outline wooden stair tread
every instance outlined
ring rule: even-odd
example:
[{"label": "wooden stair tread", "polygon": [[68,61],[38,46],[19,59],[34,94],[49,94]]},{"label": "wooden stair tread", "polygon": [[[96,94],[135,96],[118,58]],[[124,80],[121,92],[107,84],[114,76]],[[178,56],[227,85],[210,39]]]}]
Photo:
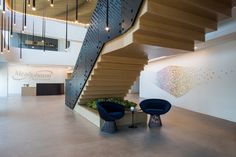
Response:
[{"label": "wooden stair tread", "polygon": [[217,21],[212,19],[207,19],[207,18],[196,15],[174,8],[164,5],[161,4],[156,1],[152,0],[149,1],[148,6],[149,7],[148,12],[152,13],[152,14],[165,17],[170,19],[174,19],[181,22],[186,23],[199,27],[204,28],[208,28],[214,30],[218,29],[217,28]]},{"label": "wooden stair tread", "polygon": [[201,7],[209,10],[210,11],[220,14],[222,14],[226,16],[231,16],[231,8],[232,6],[226,1],[228,0],[224,1],[226,0],[221,1],[221,4],[219,1],[213,0],[184,0],[188,3],[190,3],[199,7]]},{"label": "wooden stair tread", "polygon": [[191,30],[187,30],[182,28],[180,28],[170,25],[166,25],[161,23],[157,24],[156,25],[155,27],[151,26],[151,25],[144,22],[142,22],[140,26],[140,29],[144,31],[149,32],[149,34],[156,33],[163,34],[165,35],[177,37],[189,40],[192,40],[205,41],[205,34],[200,32],[195,32]]},{"label": "wooden stair tread", "polygon": [[112,63],[102,62],[98,62],[98,63],[95,68],[97,69],[100,68],[107,69],[122,70],[139,70],[139,71],[143,69],[143,65],[139,64],[124,64]]},{"label": "wooden stair tread", "polygon": [[[193,51],[194,49],[194,41],[186,40],[180,39],[172,37],[161,35],[159,33],[159,36],[149,36],[145,34],[145,31],[140,31],[140,30],[137,32],[135,32],[134,37],[134,42],[142,44],[146,44],[149,45],[173,48],[178,49],[184,49],[189,51]],[[183,41],[180,41],[181,40]]]},{"label": "wooden stair tread", "polygon": [[123,63],[134,64],[139,64],[144,65],[142,64],[147,64],[147,59],[140,59],[125,57],[112,56],[106,55],[102,55],[101,59],[100,60],[101,62],[114,63],[121,63],[125,64]]},{"label": "wooden stair tread", "polygon": [[217,20],[217,13],[210,11],[209,9],[200,7],[188,2],[184,0],[157,0],[153,1],[156,2],[160,4],[164,5],[184,11],[195,15],[209,19],[211,19],[215,21]]}]

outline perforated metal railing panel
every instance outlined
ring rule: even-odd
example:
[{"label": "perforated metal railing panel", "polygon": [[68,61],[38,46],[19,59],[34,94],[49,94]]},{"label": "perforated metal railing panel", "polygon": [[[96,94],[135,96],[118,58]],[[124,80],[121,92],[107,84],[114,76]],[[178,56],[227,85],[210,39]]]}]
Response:
[{"label": "perforated metal railing panel", "polygon": [[[93,13],[90,24],[77,60],[72,76],[71,80],[66,80],[66,85],[65,102],[68,107],[72,109],[74,108],[90,74],[104,45],[107,41],[111,40],[124,33],[133,26],[134,22],[142,4],[142,0],[108,0],[109,6],[107,4],[107,0],[98,0],[97,5]],[[108,7],[108,24],[110,29],[109,33],[105,30],[107,18],[107,5]]]}]

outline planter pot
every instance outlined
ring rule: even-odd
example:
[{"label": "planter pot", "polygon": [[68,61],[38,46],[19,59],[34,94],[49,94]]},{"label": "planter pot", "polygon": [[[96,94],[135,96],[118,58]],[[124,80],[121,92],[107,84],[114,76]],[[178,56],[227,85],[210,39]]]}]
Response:
[{"label": "planter pot", "polygon": [[[100,128],[101,128],[104,122],[104,120],[100,118],[100,117],[97,111],[90,108],[86,106],[78,105],[76,105],[74,109],[74,110],[93,124]],[[134,115],[134,120],[135,124],[137,124],[146,125],[147,121],[147,115],[141,111],[136,111]],[[130,111],[125,111],[125,116],[119,120],[116,121],[117,126],[128,126],[132,123],[131,122],[132,115]]]}]

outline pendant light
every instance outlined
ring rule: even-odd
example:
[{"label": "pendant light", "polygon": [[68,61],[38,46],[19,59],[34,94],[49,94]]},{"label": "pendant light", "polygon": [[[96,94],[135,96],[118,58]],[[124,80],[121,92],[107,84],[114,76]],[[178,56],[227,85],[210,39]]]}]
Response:
[{"label": "pendant light", "polygon": [[25,0],[24,3],[24,29],[26,29],[27,25],[27,0]]},{"label": "pendant light", "polygon": [[42,23],[42,37],[43,47],[43,51],[45,51],[45,41],[46,43],[45,38],[45,25],[46,27],[45,18],[45,10],[43,10],[43,14]]},{"label": "pendant light", "polygon": [[34,19],[33,21],[33,26],[32,31],[33,29],[32,38],[32,48],[34,48],[35,35],[34,34]]},{"label": "pendant light", "polygon": [[1,27],[0,31],[1,35],[0,33],[1,41],[0,40],[1,43],[1,54],[3,54],[3,13],[1,13]]},{"label": "pendant light", "polygon": [[40,32],[42,32],[41,36],[42,40],[43,43],[44,41],[44,10],[43,12],[42,24],[41,28],[42,26],[42,31]]},{"label": "pendant light", "polygon": [[20,59],[22,59],[22,54],[23,42],[22,44],[23,40],[23,36],[24,30],[25,26],[24,28],[25,22],[25,15],[24,16],[25,13],[25,6],[26,0],[23,0],[23,9],[22,7],[23,11],[22,11],[24,14],[22,14],[22,26],[20,34]]},{"label": "pendant light", "polygon": [[6,11],[6,2],[7,1],[3,0],[3,4],[1,5],[3,5],[3,9],[2,13],[5,13]]},{"label": "pendant light", "polygon": [[10,3],[11,9],[11,17],[10,15],[11,20],[10,25],[11,23],[10,30],[10,35],[12,38],[13,34],[13,0],[10,1],[11,5]]},{"label": "pendant light", "polygon": [[78,12],[79,4],[78,0],[76,0],[76,18],[75,23],[78,23]]},{"label": "pendant light", "polygon": [[33,0],[32,3],[32,10],[35,11],[36,11],[36,0]]},{"label": "pendant light", "polygon": [[23,5],[22,12],[22,30],[21,30],[23,34],[24,32],[25,28],[24,30],[25,26],[24,28],[25,24],[25,0],[22,0]]},{"label": "pendant light", "polygon": [[53,7],[54,5],[54,1],[52,0],[51,1],[50,6]]},{"label": "pendant light", "polygon": [[6,49],[6,15],[5,13],[4,20],[4,25],[3,29],[4,33],[4,37],[3,40],[4,40],[3,47],[5,51]]},{"label": "pendant light", "polygon": [[8,42],[7,41],[8,44],[7,49],[9,53],[10,51],[10,17],[8,15],[8,27],[7,25],[8,29],[7,28],[8,32],[7,38]]},{"label": "pendant light", "polygon": [[109,25],[109,0],[106,0],[106,25],[105,30],[108,32],[110,30]]},{"label": "pendant light", "polygon": [[13,9],[14,7],[14,13],[13,24],[16,25],[16,0],[13,0],[13,5],[14,3]]},{"label": "pendant light", "polygon": [[43,44],[44,51],[45,53],[46,49],[46,20],[44,16],[44,40],[43,38],[44,42],[44,46]]},{"label": "pendant light", "polygon": [[28,0],[27,2],[27,6],[30,7],[31,5],[31,0]]},{"label": "pendant light", "polygon": [[22,59],[22,41],[23,35],[21,31],[20,36],[20,59]]},{"label": "pendant light", "polygon": [[65,39],[66,37],[65,46],[65,51],[68,51],[68,0],[66,2],[66,36]]}]

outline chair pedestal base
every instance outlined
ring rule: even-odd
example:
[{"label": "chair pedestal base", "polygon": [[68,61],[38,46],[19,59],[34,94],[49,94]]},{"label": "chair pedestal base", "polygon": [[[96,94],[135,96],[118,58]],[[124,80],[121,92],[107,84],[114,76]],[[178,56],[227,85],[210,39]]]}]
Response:
[{"label": "chair pedestal base", "polygon": [[113,133],[117,131],[117,127],[115,121],[105,121],[101,129],[102,132],[107,133]]},{"label": "chair pedestal base", "polygon": [[155,127],[159,127],[162,126],[162,122],[160,116],[156,115],[151,115],[149,121],[148,126],[151,128]]}]

